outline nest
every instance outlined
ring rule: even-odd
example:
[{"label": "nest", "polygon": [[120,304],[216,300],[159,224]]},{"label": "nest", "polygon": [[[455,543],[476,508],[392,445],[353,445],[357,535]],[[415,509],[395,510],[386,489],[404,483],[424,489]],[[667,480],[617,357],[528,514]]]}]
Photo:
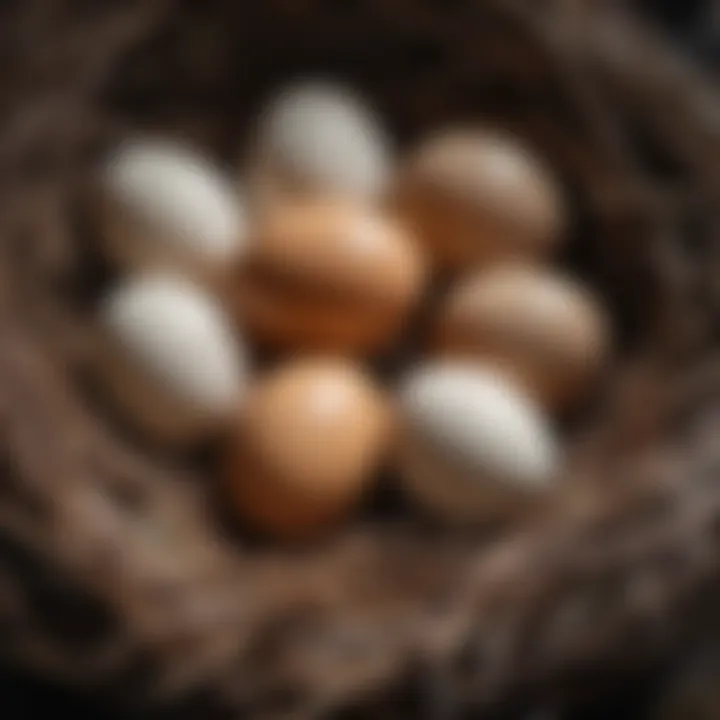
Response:
[{"label": "nest", "polygon": [[[720,569],[720,379],[717,330],[720,313],[720,105],[709,87],[655,38],[628,18],[589,3],[486,0],[266,0],[262,2],[142,0],[118,3],[24,0],[0,10],[0,41],[7,71],[0,88],[0,448],[0,616],[3,659],[35,674],[145,710],[181,708],[191,717],[321,717],[340,710],[359,717],[402,715],[448,717],[469,711],[561,706],[598,693],[658,661],[706,622]],[[367,92],[404,142],[442,123],[479,117],[513,129],[550,159],[572,193],[577,214],[567,262],[592,281],[611,305],[622,338],[622,362],[572,450],[573,492],[548,515],[492,539],[451,531],[430,531],[407,511],[371,509],[330,543],[300,551],[256,546],[223,530],[201,462],[185,464],[132,438],[84,384],[88,311],[99,281],[76,210],[78,195],[97,152],[131,127],[179,133],[232,160],[252,113],[277,82],[317,69],[335,74]]]}]

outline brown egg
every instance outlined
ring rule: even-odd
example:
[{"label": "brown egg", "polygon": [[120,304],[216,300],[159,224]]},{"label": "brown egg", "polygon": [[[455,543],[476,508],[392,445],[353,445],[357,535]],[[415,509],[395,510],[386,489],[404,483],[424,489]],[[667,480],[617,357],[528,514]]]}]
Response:
[{"label": "brown egg", "polygon": [[237,308],[243,327],[260,341],[275,348],[363,354],[379,350],[396,339],[421,293],[425,274],[423,261],[412,240],[399,226],[359,205],[340,200],[314,199],[286,205],[262,219],[239,272],[237,284]]},{"label": "brown egg", "polygon": [[303,360],[285,366],[265,377],[251,390],[243,409],[239,432],[231,449],[228,476],[231,494],[238,514],[256,530],[281,538],[301,538],[315,535],[337,523],[356,505],[382,459],[390,436],[390,415],[382,394],[358,368],[344,360]]},{"label": "brown egg", "polygon": [[423,243],[439,271],[454,272],[512,258],[536,258],[548,255],[558,243],[564,224],[564,212],[558,187],[545,166],[511,135],[479,129],[447,131],[430,138],[410,156],[400,174],[394,200],[400,216]]},{"label": "brown egg", "polygon": [[610,335],[607,319],[602,309],[585,287],[569,278],[549,270],[527,266],[507,265],[474,274],[457,285],[441,308],[433,339],[434,347],[441,355],[479,359],[496,363],[518,378],[534,396],[550,408],[563,409],[581,400],[595,381],[609,353]]}]

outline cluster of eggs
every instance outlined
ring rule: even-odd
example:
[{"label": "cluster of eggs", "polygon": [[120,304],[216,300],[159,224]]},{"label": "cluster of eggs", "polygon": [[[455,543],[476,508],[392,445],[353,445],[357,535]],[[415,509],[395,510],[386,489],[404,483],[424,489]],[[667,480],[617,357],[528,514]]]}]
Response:
[{"label": "cluster of eggs", "polygon": [[[140,138],[121,143],[103,169],[99,182],[99,236],[107,256],[122,272],[120,282],[102,299],[98,314],[103,350],[98,374],[114,399],[147,434],[185,447],[219,434],[226,436],[223,487],[239,517],[259,531],[282,537],[307,537],[334,525],[358,504],[382,465],[390,464],[409,498],[436,518],[455,523],[483,523],[547,496],[563,456],[552,415],[580,402],[594,383],[609,352],[606,315],[585,286],[545,264],[563,235],[565,213],[559,188],[545,166],[511,136],[490,128],[451,128],[428,138],[395,165],[392,148],[375,114],[350,90],[326,83],[303,82],[280,93],[259,118],[240,184],[196,150],[167,140]],[[418,357],[388,383],[372,375],[370,360],[402,347],[414,319],[425,318]],[[267,350],[275,359],[261,367],[249,349]]]}]

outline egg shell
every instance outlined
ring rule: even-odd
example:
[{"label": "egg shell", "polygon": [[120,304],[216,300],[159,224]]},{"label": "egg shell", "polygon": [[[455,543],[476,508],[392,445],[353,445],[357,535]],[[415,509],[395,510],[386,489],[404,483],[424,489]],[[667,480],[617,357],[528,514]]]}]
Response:
[{"label": "egg shell", "polygon": [[393,202],[400,216],[423,243],[440,273],[456,273],[510,259],[537,259],[547,257],[558,245],[565,225],[566,213],[559,188],[548,168],[511,134],[489,129],[450,129],[429,137],[404,162],[398,176]]},{"label": "egg shell", "polygon": [[245,393],[249,362],[243,343],[234,333],[231,322],[217,302],[197,285],[184,277],[167,273],[147,273],[121,283],[103,299],[98,314],[100,329],[96,367],[98,378],[117,405],[129,420],[156,442],[173,445],[194,444],[221,430],[234,415]]},{"label": "egg shell", "polygon": [[360,205],[336,199],[314,199],[286,205],[264,219],[250,243],[235,284],[238,313],[243,327],[265,345],[288,350],[334,352],[360,356],[380,350],[397,339],[421,295],[426,275],[424,261],[411,239],[401,227]]},{"label": "egg shell", "polygon": [[481,524],[506,518],[541,503],[553,488],[553,476],[559,467],[560,451],[555,433],[541,409],[504,375],[493,369],[455,362],[428,363],[410,373],[401,386],[399,401],[400,438],[397,456],[400,478],[409,497],[430,514],[443,521],[461,524]]},{"label": "egg shell", "polygon": [[240,518],[257,530],[281,538],[308,538],[329,530],[354,508],[369,485],[387,449],[391,427],[391,416],[384,396],[357,366],[341,360],[306,359],[287,364],[265,376],[252,388],[242,411],[237,435],[229,449],[227,483],[232,501]]},{"label": "egg shell", "polygon": [[446,357],[457,357],[497,363],[513,374],[541,403],[554,410],[568,409],[584,399],[595,384],[610,354],[611,338],[610,323],[602,307],[587,287],[564,273],[544,268],[516,265],[505,265],[478,272],[459,282],[449,295],[440,311],[433,342],[436,353]]},{"label": "egg shell", "polygon": [[251,153],[251,174],[254,186],[263,202],[269,203],[299,194],[334,193],[365,199],[376,199],[385,192],[391,172],[392,154],[391,144],[376,114],[362,98],[347,87],[327,81],[307,79],[282,88],[261,113]]},{"label": "egg shell", "polygon": [[99,174],[97,192],[98,228],[106,254],[113,263],[125,270],[178,270],[212,285],[223,275],[227,267],[244,249],[248,228],[246,208],[237,188],[212,161],[198,150],[171,140],[137,138],[124,141],[112,153]]}]

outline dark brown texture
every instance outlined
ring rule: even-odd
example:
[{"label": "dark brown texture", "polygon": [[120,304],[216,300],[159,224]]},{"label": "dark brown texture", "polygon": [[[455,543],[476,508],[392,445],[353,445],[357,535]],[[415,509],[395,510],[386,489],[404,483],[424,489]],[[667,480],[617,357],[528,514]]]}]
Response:
[{"label": "dark brown texture", "polygon": [[[720,571],[720,381],[717,324],[720,308],[720,171],[719,102],[712,89],[646,33],[588,2],[521,0],[400,0],[223,2],[16,0],[0,8],[0,233],[0,439],[4,471],[0,484],[0,651],[7,660],[71,685],[142,707],[182,703],[188,716],[314,717],[336,709],[355,709],[363,717],[390,717],[400,701],[433,717],[449,717],[468,708],[563,703],[653,662],[703,622]],[[295,554],[224,537],[209,504],[209,482],[131,436],[96,399],[82,379],[88,336],[85,317],[100,275],[74,218],[74,200],[92,156],[125,128],[157,128],[185,134],[232,158],[242,131],[261,98],[294,72],[317,69],[348,77],[370,93],[400,136],[407,139],[440,122],[475,117],[501,121],[532,143],[559,171],[579,208],[567,258],[608,298],[623,336],[625,359],[579,439],[571,470],[573,490],[561,506],[493,546],[463,534],[431,533],[405,512],[390,520],[369,517],[323,547]]]}]

